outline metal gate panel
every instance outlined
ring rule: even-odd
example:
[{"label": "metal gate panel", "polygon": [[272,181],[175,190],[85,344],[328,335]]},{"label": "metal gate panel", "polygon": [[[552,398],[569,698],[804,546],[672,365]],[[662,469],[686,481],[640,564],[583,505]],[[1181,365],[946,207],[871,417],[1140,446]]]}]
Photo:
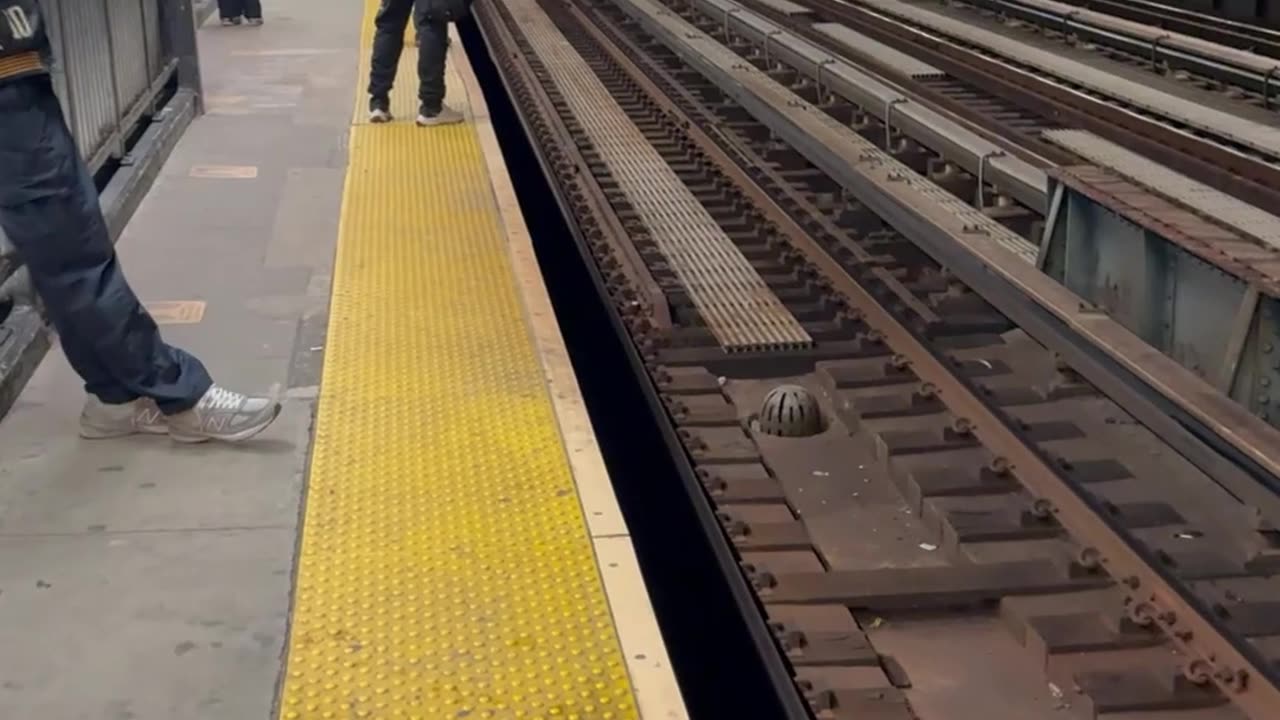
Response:
[{"label": "metal gate panel", "polygon": [[123,118],[147,92],[153,79],[148,64],[146,38],[142,0],[105,0],[111,47],[111,63],[114,74],[117,102],[116,106],[119,117]]}]

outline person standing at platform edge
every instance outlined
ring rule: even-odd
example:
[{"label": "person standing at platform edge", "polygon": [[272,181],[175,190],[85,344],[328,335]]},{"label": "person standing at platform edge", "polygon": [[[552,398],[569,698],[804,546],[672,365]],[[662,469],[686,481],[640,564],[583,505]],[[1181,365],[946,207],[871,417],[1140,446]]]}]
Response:
[{"label": "person standing at platform edge", "polygon": [[431,126],[451,124],[464,120],[460,113],[444,105],[446,57],[449,45],[448,24],[465,18],[470,11],[471,0],[383,0],[376,16],[369,89],[370,99],[370,122],[383,123],[392,121],[389,98],[402,52],[407,24],[412,15],[417,33],[418,57],[419,103],[418,126]]},{"label": "person standing at platform edge", "polygon": [[263,18],[261,0],[218,0],[219,14],[223,25],[229,26],[240,25],[242,21],[255,26],[263,24]]},{"label": "person standing at platform edge", "polygon": [[155,322],[140,303],[124,277],[100,209],[96,188],[67,126],[46,66],[50,51],[37,0],[0,0],[0,228],[18,252],[57,332],[68,361],[84,381],[89,397],[80,419],[81,435],[88,438],[120,437],[137,433],[166,434],[181,442],[240,441],[257,435],[274,421],[282,408],[275,397],[250,397],[216,386],[198,359],[163,342]]}]

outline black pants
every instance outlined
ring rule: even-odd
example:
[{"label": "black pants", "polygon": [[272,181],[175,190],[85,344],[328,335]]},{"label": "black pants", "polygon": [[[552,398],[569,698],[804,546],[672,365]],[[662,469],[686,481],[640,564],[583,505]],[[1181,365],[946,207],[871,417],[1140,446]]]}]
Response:
[{"label": "black pants", "polygon": [[218,0],[219,12],[222,19],[234,19],[242,17],[249,19],[262,19],[262,9],[260,0]]},{"label": "black pants", "polygon": [[84,381],[86,390],[107,403],[125,403],[143,396],[155,399],[163,412],[173,414],[193,407],[213,383],[199,360],[162,342],[158,328],[129,286],[118,263],[98,201],[97,191],[78,152],[48,78],[42,76],[0,83],[0,225],[29,269],[31,281],[60,337],[65,356]]},{"label": "black pants", "polygon": [[372,97],[381,98],[388,96],[393,86],[409,18],[413,16],[418,38],[418,60],[419,100],[424,111],[435,112],[441,109],[445,94],[445,77],[446,57],[449,43],[447,23],[428,22],[420,7],[415,10],[414,0],[384,0],[377,15],[372,57],[369,93]]}]

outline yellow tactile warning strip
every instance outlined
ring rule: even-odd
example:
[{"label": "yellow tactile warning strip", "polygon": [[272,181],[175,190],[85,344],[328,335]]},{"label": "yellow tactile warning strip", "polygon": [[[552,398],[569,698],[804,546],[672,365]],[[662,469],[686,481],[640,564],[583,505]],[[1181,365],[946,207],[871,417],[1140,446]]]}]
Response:
[{"label": "yellow tactile warning strip", "polygon": [[[471,124],[423,131],[403,122],[385,126],[354,126],[334,275],[331,311],[280,716],[300,720],[327,718],[637,718],[637,705],[533,337],[528,326],[478,135]],[[466,97],[451,61],[450,102],[462,106]],[[396,96],[414,95],[403,83]]]}]

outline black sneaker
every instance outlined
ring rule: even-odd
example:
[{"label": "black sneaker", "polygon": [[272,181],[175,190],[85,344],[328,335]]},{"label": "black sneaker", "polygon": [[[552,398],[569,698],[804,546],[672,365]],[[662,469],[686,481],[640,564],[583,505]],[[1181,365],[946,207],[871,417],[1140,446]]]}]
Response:
[{"label": "black sneaker", "polygon": [[371,97],[369,107],[369,119],[371,123],[378,124],[390,122],[393,118],[390,109],[389,99],[385,97]]}]

